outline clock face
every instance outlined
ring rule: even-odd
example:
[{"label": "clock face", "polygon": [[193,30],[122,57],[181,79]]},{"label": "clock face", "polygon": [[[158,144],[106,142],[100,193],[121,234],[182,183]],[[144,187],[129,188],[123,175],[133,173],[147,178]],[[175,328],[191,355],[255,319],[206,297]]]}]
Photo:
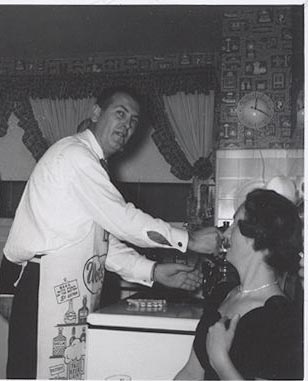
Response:
[{"label": "clock face", "polygon": [[247,127],[254,129],[261,128],[269,124],[273,117],[274,113],[274,104],[270,97],[263,93],[255,91],[257,92],[252,92],[242,97],[238,104],[237,113],[240,123]]}]

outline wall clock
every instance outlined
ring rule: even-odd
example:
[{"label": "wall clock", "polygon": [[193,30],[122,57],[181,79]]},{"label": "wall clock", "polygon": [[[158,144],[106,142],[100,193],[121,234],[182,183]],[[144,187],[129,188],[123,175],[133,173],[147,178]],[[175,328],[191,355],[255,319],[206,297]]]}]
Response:
[{"label": "wall clock", "polygon": [[237,115],[240,123],[246,127],[254,129],[258,129],[263,127],[269,124],[273,117],[274,113],[274,104],[271,98],[267,95],[263,93],[258,91],[254,91],[247,94],[242,97],[239,102],[237,108]]}]

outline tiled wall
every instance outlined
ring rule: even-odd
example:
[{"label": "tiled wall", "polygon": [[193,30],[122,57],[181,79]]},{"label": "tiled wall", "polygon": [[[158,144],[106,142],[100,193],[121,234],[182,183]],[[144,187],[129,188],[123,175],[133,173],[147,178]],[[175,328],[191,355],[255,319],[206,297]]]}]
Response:
[{"label": "tiled wall", "polygon": [[295,183],[304,176],[304,151],[300,149],[298,150],[274,150],[221,150],[217,151],[216,170],[216,198],[215,202],[216,206],[215,220],[215,224],[219,226],[224,220],[232,221],[235,210],[249,191],[258,187],[263,187],[273,176],[286,176],[291,178]]}]

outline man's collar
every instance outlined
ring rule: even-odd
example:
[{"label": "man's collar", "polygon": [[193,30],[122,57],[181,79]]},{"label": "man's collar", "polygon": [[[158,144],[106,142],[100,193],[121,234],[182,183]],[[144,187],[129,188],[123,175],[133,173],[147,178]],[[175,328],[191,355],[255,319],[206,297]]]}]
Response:
[{"label": "man's collar", "polygon": [[99,144],[95,136],[91,130],[89,129],[87,129],[81,133],[80,134],[81,138],[82,138],[86,139],[89,144],[90,145],[92,150],[96,153],[99,159],[103,159],[106,160],[105,157],[102,147]]}]

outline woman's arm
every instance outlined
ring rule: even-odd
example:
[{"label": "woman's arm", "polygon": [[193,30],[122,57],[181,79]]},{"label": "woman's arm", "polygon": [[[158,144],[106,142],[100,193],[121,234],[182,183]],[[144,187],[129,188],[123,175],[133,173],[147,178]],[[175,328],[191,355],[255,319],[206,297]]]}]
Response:
[{"label": "woman's arm", "polygon": [[234,336],[235,330],[240,317],[239,315],[235,315],[230,321],[229,327],[226,329],[226,318],[220,319],[217,323],[210,327],[207,336],[206,341],[206,345],[207,351],[211,365],[218,375],[221,380],[243,380],[243,378],[234,366],[230,358],[229,353]]},{"label": "woman's arm", "polygon": [[184,367],[178,372],[174,379],[177,380],[203,380],[204,378],[204,370],[201,365],[197,357],[193,348],[192,348],[189,359],[188,360]]},{"label": "woman's arm", "polygon": [[217,367],[216,368],[213,364],[212,366],[215,370],[220,380],[244,380],[244,379],[237,370],[234,366],[228,354],[227,353],[224,359],[222,355],[222,360],[221,364]]}]

